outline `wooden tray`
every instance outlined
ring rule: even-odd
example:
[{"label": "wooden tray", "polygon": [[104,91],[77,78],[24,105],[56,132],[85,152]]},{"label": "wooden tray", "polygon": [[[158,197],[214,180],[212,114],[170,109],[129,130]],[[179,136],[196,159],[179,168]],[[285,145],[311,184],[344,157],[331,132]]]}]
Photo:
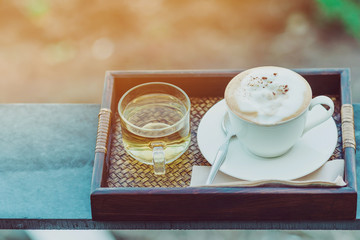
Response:
[{"label": "wooden tray", "polygon": [[[342,138],[343,126],[340,120],[346,120],[343,124],[350,124],[350,137],[353,129],[353,119],[341,119],[340,111],[346,106],[347,111],[352,109],[351,102],[350,78],[348,69],[293,69],[308,79],[313,91],[313,95],[329,95],[335,100],[336,110],[334,117],[338,127],[339,135],[339,143],[332,158],[345,158],[345,180],[348,186],[339,188],[305,188],[283,187],[217,188],[189,187],[192,165],[209,165],[198,149],[196,141],[196,134],[197,126],[202,116],[211,106],[222,98],[227,83],[242,70],[184,71],[110,71],[106,73],[104,91],[100,113],[91,191],[91,204],[92,216],[94,220],[300,220],[329,220],[354,219],[356,215],[357,194],[356,189],[355,154],[355,139]],[[173,83],[183,89],[189,96],[192,102],[191,120],[192,124],[192,142],[188,150],[179,160],[167,165],[167,175],[163,177],[157,177],[152,174],[152,167],[139,163],[128,156],[122,148],[121,137],[121,132],[118,121],[117,105],[122,94],[130,88],[140,83],[158,81]]]}]

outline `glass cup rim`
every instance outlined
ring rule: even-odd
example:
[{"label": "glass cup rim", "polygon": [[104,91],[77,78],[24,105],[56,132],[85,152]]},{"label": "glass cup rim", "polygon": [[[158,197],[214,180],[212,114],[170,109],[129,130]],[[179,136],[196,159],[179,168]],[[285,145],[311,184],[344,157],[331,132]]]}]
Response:
[{"label": "glass cup rim", "polygon": [[[146,82],[148,83],[143,83],[135,86],[131,88],[124,93],[120,99],[118,103],[118,113],[120,117],[125,123],[127,125],[138,130],[145,131],[158,132],[166,130],[173,128],[183,122],[187,119],[190,113],[191,106],[191,102],[190,99],[184,90],[173,84],[165,82]],[[186,112],[182,118],[175,123],[169,126],[163,128],[155,129],[147,129],[140,127],[137,126],[128,121],[123,115],[121,111],[121,104],[124,99],[129,93],[138,88],[147,86],[149,85],[164,85],[169,86],[176,89],[177,90],[182,93],[185,98],[188,105],[187,111]]]}]

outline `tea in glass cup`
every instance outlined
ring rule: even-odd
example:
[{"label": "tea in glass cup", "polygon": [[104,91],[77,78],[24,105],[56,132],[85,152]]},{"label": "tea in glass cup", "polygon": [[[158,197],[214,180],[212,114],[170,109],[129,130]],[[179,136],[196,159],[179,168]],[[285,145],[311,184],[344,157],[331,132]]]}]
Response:
[{"label": "tea in glass cup", "polygon": [[183,90],[172,84],[159,82],[152,82],[139,85],[127,91],[121,98],[118,105],[118,110],[120,117],[123,145],[127,153],[140,162],[147,164],[154,165],[154,173],[158,175],[165,174],[165,164],[173,161],[180,157],[187,149],[190,143],[191,138],[190,131],[190,108],[191,106],[189,98]]}]

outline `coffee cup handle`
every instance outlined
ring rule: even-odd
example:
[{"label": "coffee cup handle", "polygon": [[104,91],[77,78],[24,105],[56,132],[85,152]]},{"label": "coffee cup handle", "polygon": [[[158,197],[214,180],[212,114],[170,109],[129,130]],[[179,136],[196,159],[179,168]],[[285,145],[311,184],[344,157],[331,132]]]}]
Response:
[{"label": "coffee cup handle", "polygon": [[165,155],[164,148],[161,146],[156,146],[158,147],[153,147],[153,161],[154,171],[155,175],[161,175],[165,174]]},{"label": "coffee cup handle", "polygon": [[329,97],[325,96],[317,96],[311,100],[309,107],[309,115],[310,113],[311,115],[312,111],[316,111],[312,108],[317,105],[322,104],[326,105],[330,108],[325,112],[324,112],[317,117],[308,117],[305,126],[303,133],[304,134],[313,128],[319,125],[329,119],[332,115],[334,111],[334,104],[332,100]]}]

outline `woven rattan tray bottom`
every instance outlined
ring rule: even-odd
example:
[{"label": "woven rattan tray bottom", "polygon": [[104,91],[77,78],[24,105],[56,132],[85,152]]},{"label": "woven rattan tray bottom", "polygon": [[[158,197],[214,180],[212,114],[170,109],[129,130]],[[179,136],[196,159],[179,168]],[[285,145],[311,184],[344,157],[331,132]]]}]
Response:
[{"label": "woven rattan tray bottom", "polygon": [[[216,103],[222,99],[221,97],[209,97],[207,98],[191,98],[191,142],[187,151],[177,160],[171,163],[166,165],[166,175],[162,176],[158,176],[154,175],[152,166],[141,163],[129,156],[125,151],[122,144],[119,114],[115,114],[113,127],[111,131],[111,141],[108,176],[106,181],[107,187],[186,187],[190,184],[192,165],[210,165],[202,155],[198,147],[196,138],[198,126],[203,115]],[[330,160],[340,158],[342,158],[341,133],[340,100],[331,96],[335,104],[335,112],[333,116],[337,127],[339,136],[337,146]]]}]

